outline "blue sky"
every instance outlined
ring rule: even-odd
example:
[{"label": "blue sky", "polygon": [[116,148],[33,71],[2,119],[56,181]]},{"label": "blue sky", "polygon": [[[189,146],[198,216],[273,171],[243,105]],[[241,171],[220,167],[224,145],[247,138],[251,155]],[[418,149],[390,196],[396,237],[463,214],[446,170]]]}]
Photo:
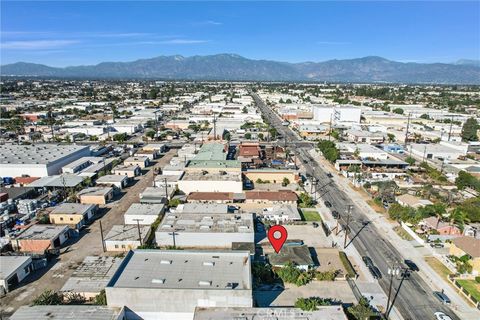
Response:
[{"label": "blue sky", "polygon": [[256,2],[252,1],[238,2],[219,1],[215,2],[111,1],[1,1],[1,64],[23,61],[58,66],[93,64],[105,61],[127,61],[164,55],[180,54],[185,56],[224,53],[235,53],[252,59],[265,59],[294,62],[352,58],[374,55],[400,61],[429,62],[451,62],[462,58],[480,59],[480,0],[467,2],[435,2],[431,1],[401,2],[388,1],[380,2],[347,1],[327,2]]}]

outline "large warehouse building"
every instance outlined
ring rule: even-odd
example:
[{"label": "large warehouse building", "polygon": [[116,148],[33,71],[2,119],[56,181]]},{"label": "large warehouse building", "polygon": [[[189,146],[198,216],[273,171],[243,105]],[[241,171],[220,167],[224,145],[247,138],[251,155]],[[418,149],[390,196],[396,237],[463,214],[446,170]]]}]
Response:
[{"label": "large warehouse building", "polygon": [[90,150],[89,146],[66,145],[52,144],[24,145],[19,145],[8,144],[0,146],[0,177],[15,177],[25,175],[33,177],[41,177],[60,174],[62,167],[82,157],[90,156]]},{"label": "large warehouse building", "polygon": [[251,278],[250,255],[249,251],[203,251],[173,250],[136,250],[128,253],[117,271],[105,289],[109,307],[127,308],[143,319],[192,319],[196,307],[253,307]]}]

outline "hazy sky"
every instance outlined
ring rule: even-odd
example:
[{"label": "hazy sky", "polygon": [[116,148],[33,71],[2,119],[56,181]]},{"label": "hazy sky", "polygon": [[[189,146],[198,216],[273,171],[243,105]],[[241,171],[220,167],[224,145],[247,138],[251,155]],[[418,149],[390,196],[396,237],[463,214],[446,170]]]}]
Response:
[{"label": "hazy sky", "polygon": [[293,62],[351,58],[374,55],[400,61],[431,62],[451,62],[460,59],[480,59],[480,1],[461,2],[403,1],[364,2],[360,1],[312,2],[256,2],[252,1],[236,2],[219,1],[215,2],[113,1],[7,1],[1,0],[1,64],[23,61],[59,66],[86,64],[92,64],[104,61],[126,61],[163,55],[181,54],[186,56],[222,53],[235,53],[249,58],[278,60]]}]

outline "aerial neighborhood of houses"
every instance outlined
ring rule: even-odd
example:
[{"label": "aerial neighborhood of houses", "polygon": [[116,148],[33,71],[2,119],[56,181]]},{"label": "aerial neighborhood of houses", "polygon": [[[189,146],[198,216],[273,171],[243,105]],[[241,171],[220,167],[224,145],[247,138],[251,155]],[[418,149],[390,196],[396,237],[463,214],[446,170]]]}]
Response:
[{"label": "aerial neighborhood of houses", "polygon": [[[362,85],[202,82],[41,80],[2,80],[0,128],[0,319],[24,320],[45,319],[341,319],[428,319],[421,316],[440,312],[463,319],[480,319],[480,144],[479,140],[480,94],[477,87]],[[280,224],[289,235],[278,252],[272,246],[267,231]]]}]

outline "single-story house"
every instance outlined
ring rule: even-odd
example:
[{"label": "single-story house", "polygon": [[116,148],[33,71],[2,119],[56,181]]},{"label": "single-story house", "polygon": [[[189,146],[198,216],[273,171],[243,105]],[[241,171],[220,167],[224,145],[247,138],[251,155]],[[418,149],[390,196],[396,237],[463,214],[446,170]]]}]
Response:
[{"label": "single-story house", "polygon": [[70,229],[68,226],[52,225],[46,225],[34,224],[16,236],[16,238],[12,240],[12,246],[14,250],[22,252],[44,254],[46,251],[58,249],[70,238]]},{"label": "single-story house", "polygon": [[112,172],[115,175],[121,175],[126,176],[129,178],[133,178],[140,175],[141,173],[141,169],[138,165],[134,165],[132,166],[118,166],[113,169]]},{"label": "single-story house", "polygon": [[124,160],[124,165],[127,166],[133,166],[137,165],[138,166],[142,169],[144,169],[148,166],[150,165],[150,161],[148,157],[144,156],[133,156],[135,157],[130,157]]},{"label": "single-story house", "polygon": [[31,256],[0,256],[0,296],[12,290],[33,271],[32,260]]},{"label": "single-story house", "polygon": [[411,207],[417,209],[421,207],[423,207],[434,204],[430,201],[426,199],[421,199],[415,196],[409,194],[405,194],[397,197],[397,201],[399,205]]},{"label": "single-story house", "polygon": [[145,203],[133,203],[124,214],[124,220],[126,225],[138,224],[143,225],[152,225],[156,221],[159,216],[163,214],[165,209],[165,205],[160,203],[159,204]]},{"label": "single-story house", "polygon": [[283,267],[288,263],[292,263],[298,268],[303,270],[307,270],[315,265],[311,255],[309,248],[305,245],[301,245],[292,243],[290,244],[287,242],[278,253],[274,253],[268,254],[268,258],[271,265],[275,267]]},{"label": "single-story house", "polygon": [[106,204],[113,199],[113,188],[109,187],[92,187],[81,190],[77,195],[77,196],[82,204],[98,204],[96,205]]},{"label": "single-story house", "polygon": [[93,217],[98,206],[94,204],[68,203],[62,203],[53,209],[49,214],[49,219],[51,224],[66,225],[72,226],[73,228],[78,230],[85,226],[89,220]]},{"label": "single-story house", "polygon": [[453,255],[457,257],[461,257],[467,254],[470,258],[469,263],[472,267],[472,274],[476,276],[480,274],[480,239],[473,238],[471,237],[464,236],[453,239],[449,251],[450,255]]},{"label": "single-story house", "polygon": [[108,186],[116,188],[119,190],[121,190],[127,186],[128,184],[129,179],[127,176],[123,175],[117,175],[111,174],[113,175],[106,175],[101,177],[96,180],[96,184],[102,186]]},{"label": "single-story house", "polygon": [[423,230],[429,232],[427,231],[435,230],[441,235],[458,235],[458,236],[462,235],[462,232],[458,227],[447,222],[442,221],[437,217],[432,216],[427,218],[423,219],[419,224]]},{"label": "single-story house", "polygon": [[151,229],[150,225],[144,225],[139,227],[136,225],[113,225],[111,230],[107,234],[104,239],[104,243],[107,251],[120,251],[124,252],[135,249],[141,245],[145,244],[145,243],[149,236]]}]

